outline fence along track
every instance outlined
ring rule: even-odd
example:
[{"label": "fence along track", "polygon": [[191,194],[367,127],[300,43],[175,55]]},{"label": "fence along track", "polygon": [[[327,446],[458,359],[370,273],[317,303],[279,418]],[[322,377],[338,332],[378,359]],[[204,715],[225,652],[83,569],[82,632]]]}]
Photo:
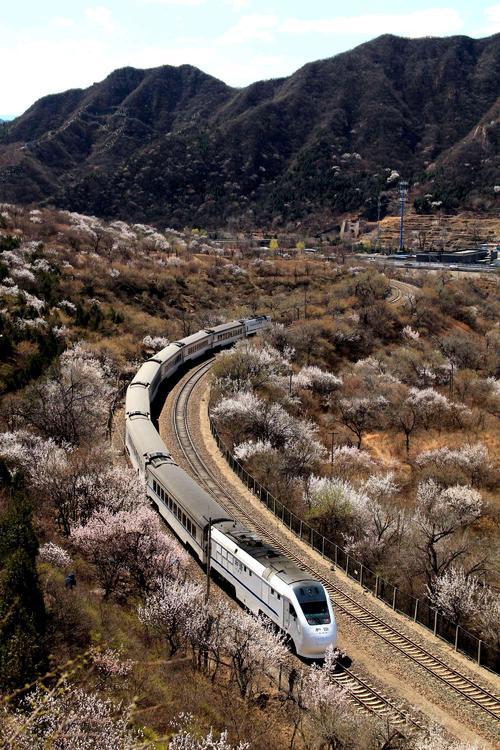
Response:
[{"label": "fence along track", "polygon": [[[172,412],[172,423],[180,449],[197,479],[201,481],[212,495],[226,506],[231,505],[231,511],[237,520],[253,525],[258,531],[291,558],[300,563],[302,568],[307,568],[299,558],[293,554],[249,514],[243,510],[240,505],[235,502],[230,494],[214,476],[197,451],[189,430],[187,415],[189,398],[195,386],[211,367],[211,360],[194,370],[191,376],[181,388],[174,401]],[[412,730],[423,729],[423,725],[419,723],[353,671],[354,670],[343,667],[333,673],[333,679],[347,690],[352,703],[365,713],[372,713],[398,727],[406,726]]]},{"label": "fence along track", "polygon": [[[332,596],[335,607],[380,637],[387,643],[395,648],[402,654],[450,687],[495,719],[500,721],[500,698],[475,683],[448,665],[361,605],[338,587],[316,567],[304,562],[302,558],[278,538],[268,531],[268,527],[256,521],[254,516],[236,502],[228,491],[216,478],[199,454],[190,435],[187,416],[188,399],[199,380],[210,370],[212,360],[194,369],[192,374],[182,387],[174,402],[173,413],[173,422],[176,435],[180,446],[195,475],[204,483],[210,493],[225,504],[230,503],[244,521],[251,524],[277,548],[302,567],[310,571],[322,583]],[[376,693],[373,689],[369,688],[386,706],[386,699]]]}]

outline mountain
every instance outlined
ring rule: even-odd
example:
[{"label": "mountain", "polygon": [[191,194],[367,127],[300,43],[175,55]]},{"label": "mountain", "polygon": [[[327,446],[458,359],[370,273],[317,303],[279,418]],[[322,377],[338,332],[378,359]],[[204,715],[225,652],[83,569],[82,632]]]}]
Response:
[{"label": "mountain", "polygon": [[413,194],[430,193],[448,209],[467,207],[493,208],[499,163],[500,34],[483,39],[463,37],[407,39],[386,35],[329,59],[309,63],[287,78],[259,82],[237,90],[189,65],[148,69],[121,68],[92,86],[42,98],[16,120],[0,127],[0,180],[6,201],[47,203],[87,213],[166,225],[279,224],[302,221],[329,222],[342,212],[358,210],[372,215],[380,191],[395,196],[399,174],[415,183]]}]

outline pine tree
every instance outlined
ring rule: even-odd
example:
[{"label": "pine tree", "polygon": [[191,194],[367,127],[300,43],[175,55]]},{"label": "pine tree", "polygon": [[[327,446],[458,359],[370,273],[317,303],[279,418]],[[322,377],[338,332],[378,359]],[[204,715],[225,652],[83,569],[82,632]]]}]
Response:
[{"label": "pine tree", "polygon": [[45,632],[45,608],[36,568],[36,557],[38,550],[38,542],[32,523],[32,508],[24,490],[22,479],[16,476],[11,483],[5,508],[0,514],[0,690],[20,688],[36,677],[45,664],[44,636]]}]

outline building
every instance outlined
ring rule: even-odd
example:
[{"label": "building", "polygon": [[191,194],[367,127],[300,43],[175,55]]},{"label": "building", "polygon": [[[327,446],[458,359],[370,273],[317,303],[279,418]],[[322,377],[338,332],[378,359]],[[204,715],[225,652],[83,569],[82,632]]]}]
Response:
[{"label": "building", "polygon": [[472,249],[453,252],[425,252],[416,254],[416,258],[417,262],[422,262],[452,264],[473,264],[482,262],[488,259],[488,249]]}]

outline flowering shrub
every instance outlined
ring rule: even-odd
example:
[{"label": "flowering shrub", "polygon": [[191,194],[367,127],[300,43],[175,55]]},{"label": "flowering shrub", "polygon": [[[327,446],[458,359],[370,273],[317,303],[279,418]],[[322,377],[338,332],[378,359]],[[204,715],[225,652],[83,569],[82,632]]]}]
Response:
[{"label": "flowering shrub", "polygon": [[411,326],[407,325],[403,328],[402,333],[403,337],[411,341],[415,341],[419,340],[420,336],[419,332],[414,330]]},{"label": "flowering shrub", "polygon": [[161,350],[169,345],[169,339],[165,337],[157,336],[146,335],[143,339],[142,344],[146,349],[150,349],[156,352]]},{"label": "flowering shrub", "polygon": [[129,729],[130,710],[103,699],[99,695],[65,683],[52,690],[44,690],[38,688],[24,699],[18,712],[0,712],[0,734],[4,743],[4,747],[10,750],[45,750],[49,747],[60,750],[135,750],[142,744],[143,736],[140,731]]},{"label": "flowering shrub", "polygon": [[343,382],[341,378],[316,366],[308,366],[302,368],[292,379],[293,384],[297,387],[302,388],[308,388],[321,395],[326,395],[339,388]]},{"label": "flowering shrub", "polygon": [[114,649],[109,648],[102,651],[94,649],[91,654],[92,661],[98,672],[107,677],[126,677],[132,669],[134,663],[130,660],[123,660],[120,653]]},{"label": "flowering shrub", "polygon": [[434,466],[439,469],[446,469],[455,468],[462,472],[475,485],[479,485],[485,477],[493,468],[489,458],[489,454],[485,445],[481,443],[474,444],[466,444],[456,449],[452,449],[444,447],[423,452],[416,457],[416,464],[420,467],[430,467]]},{"label": "flowering shrub", "polygon": [[121,511],[114,513],[107,509],[101,510],[94,514],[86,525],[77,527],[72,534],[73,541],[82,552],[96,567],[96,575],[104,590],[106,596],[126,597],[132,592],[146,593],[155,587],[158,577],[175,578],[187,564],[188,558],[187,554],[173,538],[162,531],[158,517],[152,510],[144,506],[132,511]]},{"label": "flowering shrub", "polygon": [[203,589],[201,585],[190,581],[171,581],[164,579],[159,579],[157,589],[149,594],[144,604],[138,609],[139,619],[146,625],[151,632],[168,643],[170,656],[175,654],[180,647],[182,638],[190,627],[190,621],[196,618],[196,614],[203,605]]},{"label": "flowering shrub", "polygon": [[182,730],[172,737],[169,743],[169,750],[249,750],[250,746],[247,742],[239,742],[238,745],[232,745],[228,740],[227,732],[222,732],[218,739],[214,737],[212,729],[205,737],[199,738],[185,730]]},{"label": "flowering shrub", "polygon": [[104,432],[109,414],[109,406],[115,390],[110,381],[111,370],[108,363],[100,360],[80,344],[76,344],[61,355],[58,365],[51,375],[29,387],[24,398],[17,407],[16,416],[25,424],[31,425],[46,437],[53,438],[59,442],[77,443],[86,440],[93,440]]},{"label": "flowering shrub", "polygon": [[39,552],[39,558],[41,562],[48,563],[57,567],[68,568],[72,563],[72,559],[68,552],[61,547],[52,542],[48,542],[40,547]]},{"label": "flowering shrub", "polygon": [[224,428],[229,429],[234,433],[247,438],[236,450],[242,457],[245,453],[248,457],[255,454],[255,445],[259,444],[259,451],[263,453],[264,445],[267,451],[278,451],[282,459],[283,472],[289,477],[307,475],[324,457],[326,452],[323,445],[317,439],[318,428],[315,424],[301,420],[289,414],[280,404],[267,402],[247,391],[240,391],[223,399],[212,409],[212,415]]}]

